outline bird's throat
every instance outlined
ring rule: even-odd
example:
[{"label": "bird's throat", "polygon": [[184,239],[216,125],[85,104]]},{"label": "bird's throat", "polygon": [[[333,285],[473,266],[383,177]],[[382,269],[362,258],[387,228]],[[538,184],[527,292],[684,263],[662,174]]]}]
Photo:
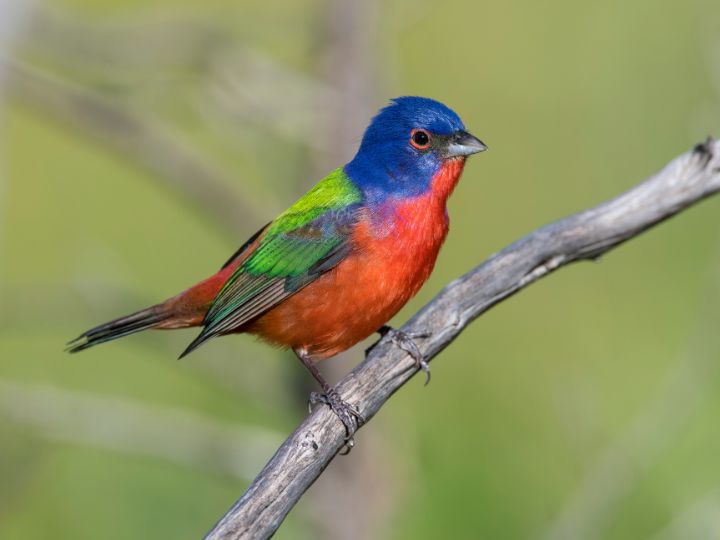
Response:
[{"label": "bird's throat", "polygon": [[450,195],[451,195],[461,176],[465,165],[465,157],[446,159],[440,169],[435,175],[431,182],[431,191],[434,197],[443,203],[445,203]]}]

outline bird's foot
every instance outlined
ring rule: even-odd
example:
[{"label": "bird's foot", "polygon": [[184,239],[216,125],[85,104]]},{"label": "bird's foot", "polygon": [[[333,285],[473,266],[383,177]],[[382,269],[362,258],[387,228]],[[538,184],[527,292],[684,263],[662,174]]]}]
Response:
[{"label": "bird's foot", "polygon": [[342,422],[346,430],[345,445],[345,451],[341,452],[342,455],[349,453],[354,445],[354,441],[353,436],[357,429],[364,424],[366,420],[357,409],[342,399],[340,395],[334,389],[330,389],[327,393],[323,394],[316,392],[311,392],[309,399],[308,406],[310,413],[312,410],[312,406],[321,403],[329,406]]},{"label": "bird's foot", "polygon": [[[411,356],[415,362],[416,368],[424,372],[426,376],[425,386],[429,383],[431,378],[430,368],[422,353],[414,340],[419,339],[426,338],[431,335],[427,332],[406,332],[395,329],[388,325],[383,325],[378,331],[382,338],[388,337],[392,342]],[[373,345],[366,353],[370,351],[375,346]]]}]

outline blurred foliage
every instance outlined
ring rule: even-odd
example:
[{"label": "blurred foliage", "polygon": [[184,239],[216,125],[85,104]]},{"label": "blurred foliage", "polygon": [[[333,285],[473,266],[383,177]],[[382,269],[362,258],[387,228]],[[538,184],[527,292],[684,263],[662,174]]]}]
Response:
[{"label": "blurred foliage", "polygon": [[[295,381],[305,376],[298,363],[243,336],[217,340],[182,362],[173,361],[194,332],[141,334],[70,358],[61,345],[89,326],[169,296],[213,272],[245,238],[313,183],[313,163],[329,158],[321,123],[343,111],[332,102],[342,94],[317,60],[323,53],[322,25],[331,0],[218,2],[59,0],[27,12],[11,55],[15,61],[120,105],[198,152],[199,159],[218,167],[228,188],[258,213],[240,217],[238,231],[222,227],[212,208],[199,208],[155,171],[13,90],[7,81],[0,221],[0,381],[13,384],[13,394],[0,397],[0,539],[107,539],[200,537],[244,489],[250,479],[219,461],[211,445],[194,447],[193,433],[182,433],[190,452],[180,461],[113,444],[103,406],[121,399],[163,414],[192,413],[220,426],[247,428],[247,446],[256,448],[257,469],[273,449],[255,440],[257,429],[278,441],[301,418],[305,407]],[[712,200],[627,244],[597,264],[579,264],[541,282],[476,321],[434,364],[432,385],[409,384],[357,438],[360,448],[373,431],[385,441],[374,462],[345,457],[343,467],[361,466],[387,496],[367,530],[347,537],[424,538],[710,538],[720,536],[720,449],[717,308],[720,303],[718,201]],[[381,78],[373,108],[402,93],[427,95],[448,103],[492,150],[471,160],[450,207],[453,228],[430,282],[395,320],[401,322],[449,281],[529,230],[623,191],[708,134],[720,135],[720,4],[711,1],[497,2],[393,0],[377,4],[373,41]],[[326,520],[343,520],[342,513],[324,511],[318,491],[329,487],[321,480],[290,516],[277,538],[317,538]],[[129,419],[124,429],[153,432],[156,413]],[[360,139],[360,129],[342,135],[349,149]],[[349,480],[332,488],[353,494],[356,485]],[[359,346],[344,361],[348,366],[362,357]],[[358,488],[355,505],[372,504]],[[77,406],[86,398],[98,400],[98,408]],[[55,396],[43,406],[37,395]]]}]

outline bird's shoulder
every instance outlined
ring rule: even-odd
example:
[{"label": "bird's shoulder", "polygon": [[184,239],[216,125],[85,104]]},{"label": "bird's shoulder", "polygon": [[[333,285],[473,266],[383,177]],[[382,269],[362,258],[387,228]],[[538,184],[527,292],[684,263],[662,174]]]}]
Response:
[{"label": "bird's shoulder", "polygon": [[363,200],[362,193],[349,178],[343,168],[338,168],[324,178],[284,212],[274,220],[266,234],[270,236],[297,231],[302,231],[304,227],[317,220],[328,222],[335,218],[344,219],[347,209],[361,204]]},{"label": "bird's shoulder", "polygon": [[361,193],[346,175],[341,167],[328,175],[270,224],[265,231],[259,244],[252,254],[244,261],[239,270],[250,274],[293,275],[307,271],[330,253],[335,253],[339,247],[347,242],[357,221],[363,200]]}]

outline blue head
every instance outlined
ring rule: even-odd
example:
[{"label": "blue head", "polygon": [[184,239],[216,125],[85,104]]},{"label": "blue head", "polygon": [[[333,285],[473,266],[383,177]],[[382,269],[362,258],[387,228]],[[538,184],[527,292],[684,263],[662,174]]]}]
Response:
[{"label": "blue head", "polygon": [[394,99],[374,117],[364,135],[359,149],[352,161],[344,167],[349,177],[366,195],[370,200],[381,200],[389,196],[406,197],[421,195],[430,189],[432,179],[447,159],[463,159],[472,154],[485,150],[486,146],[478,139],[466,132],[464,125],[456,113],[440,102],[428,98],[407,96]]}]

